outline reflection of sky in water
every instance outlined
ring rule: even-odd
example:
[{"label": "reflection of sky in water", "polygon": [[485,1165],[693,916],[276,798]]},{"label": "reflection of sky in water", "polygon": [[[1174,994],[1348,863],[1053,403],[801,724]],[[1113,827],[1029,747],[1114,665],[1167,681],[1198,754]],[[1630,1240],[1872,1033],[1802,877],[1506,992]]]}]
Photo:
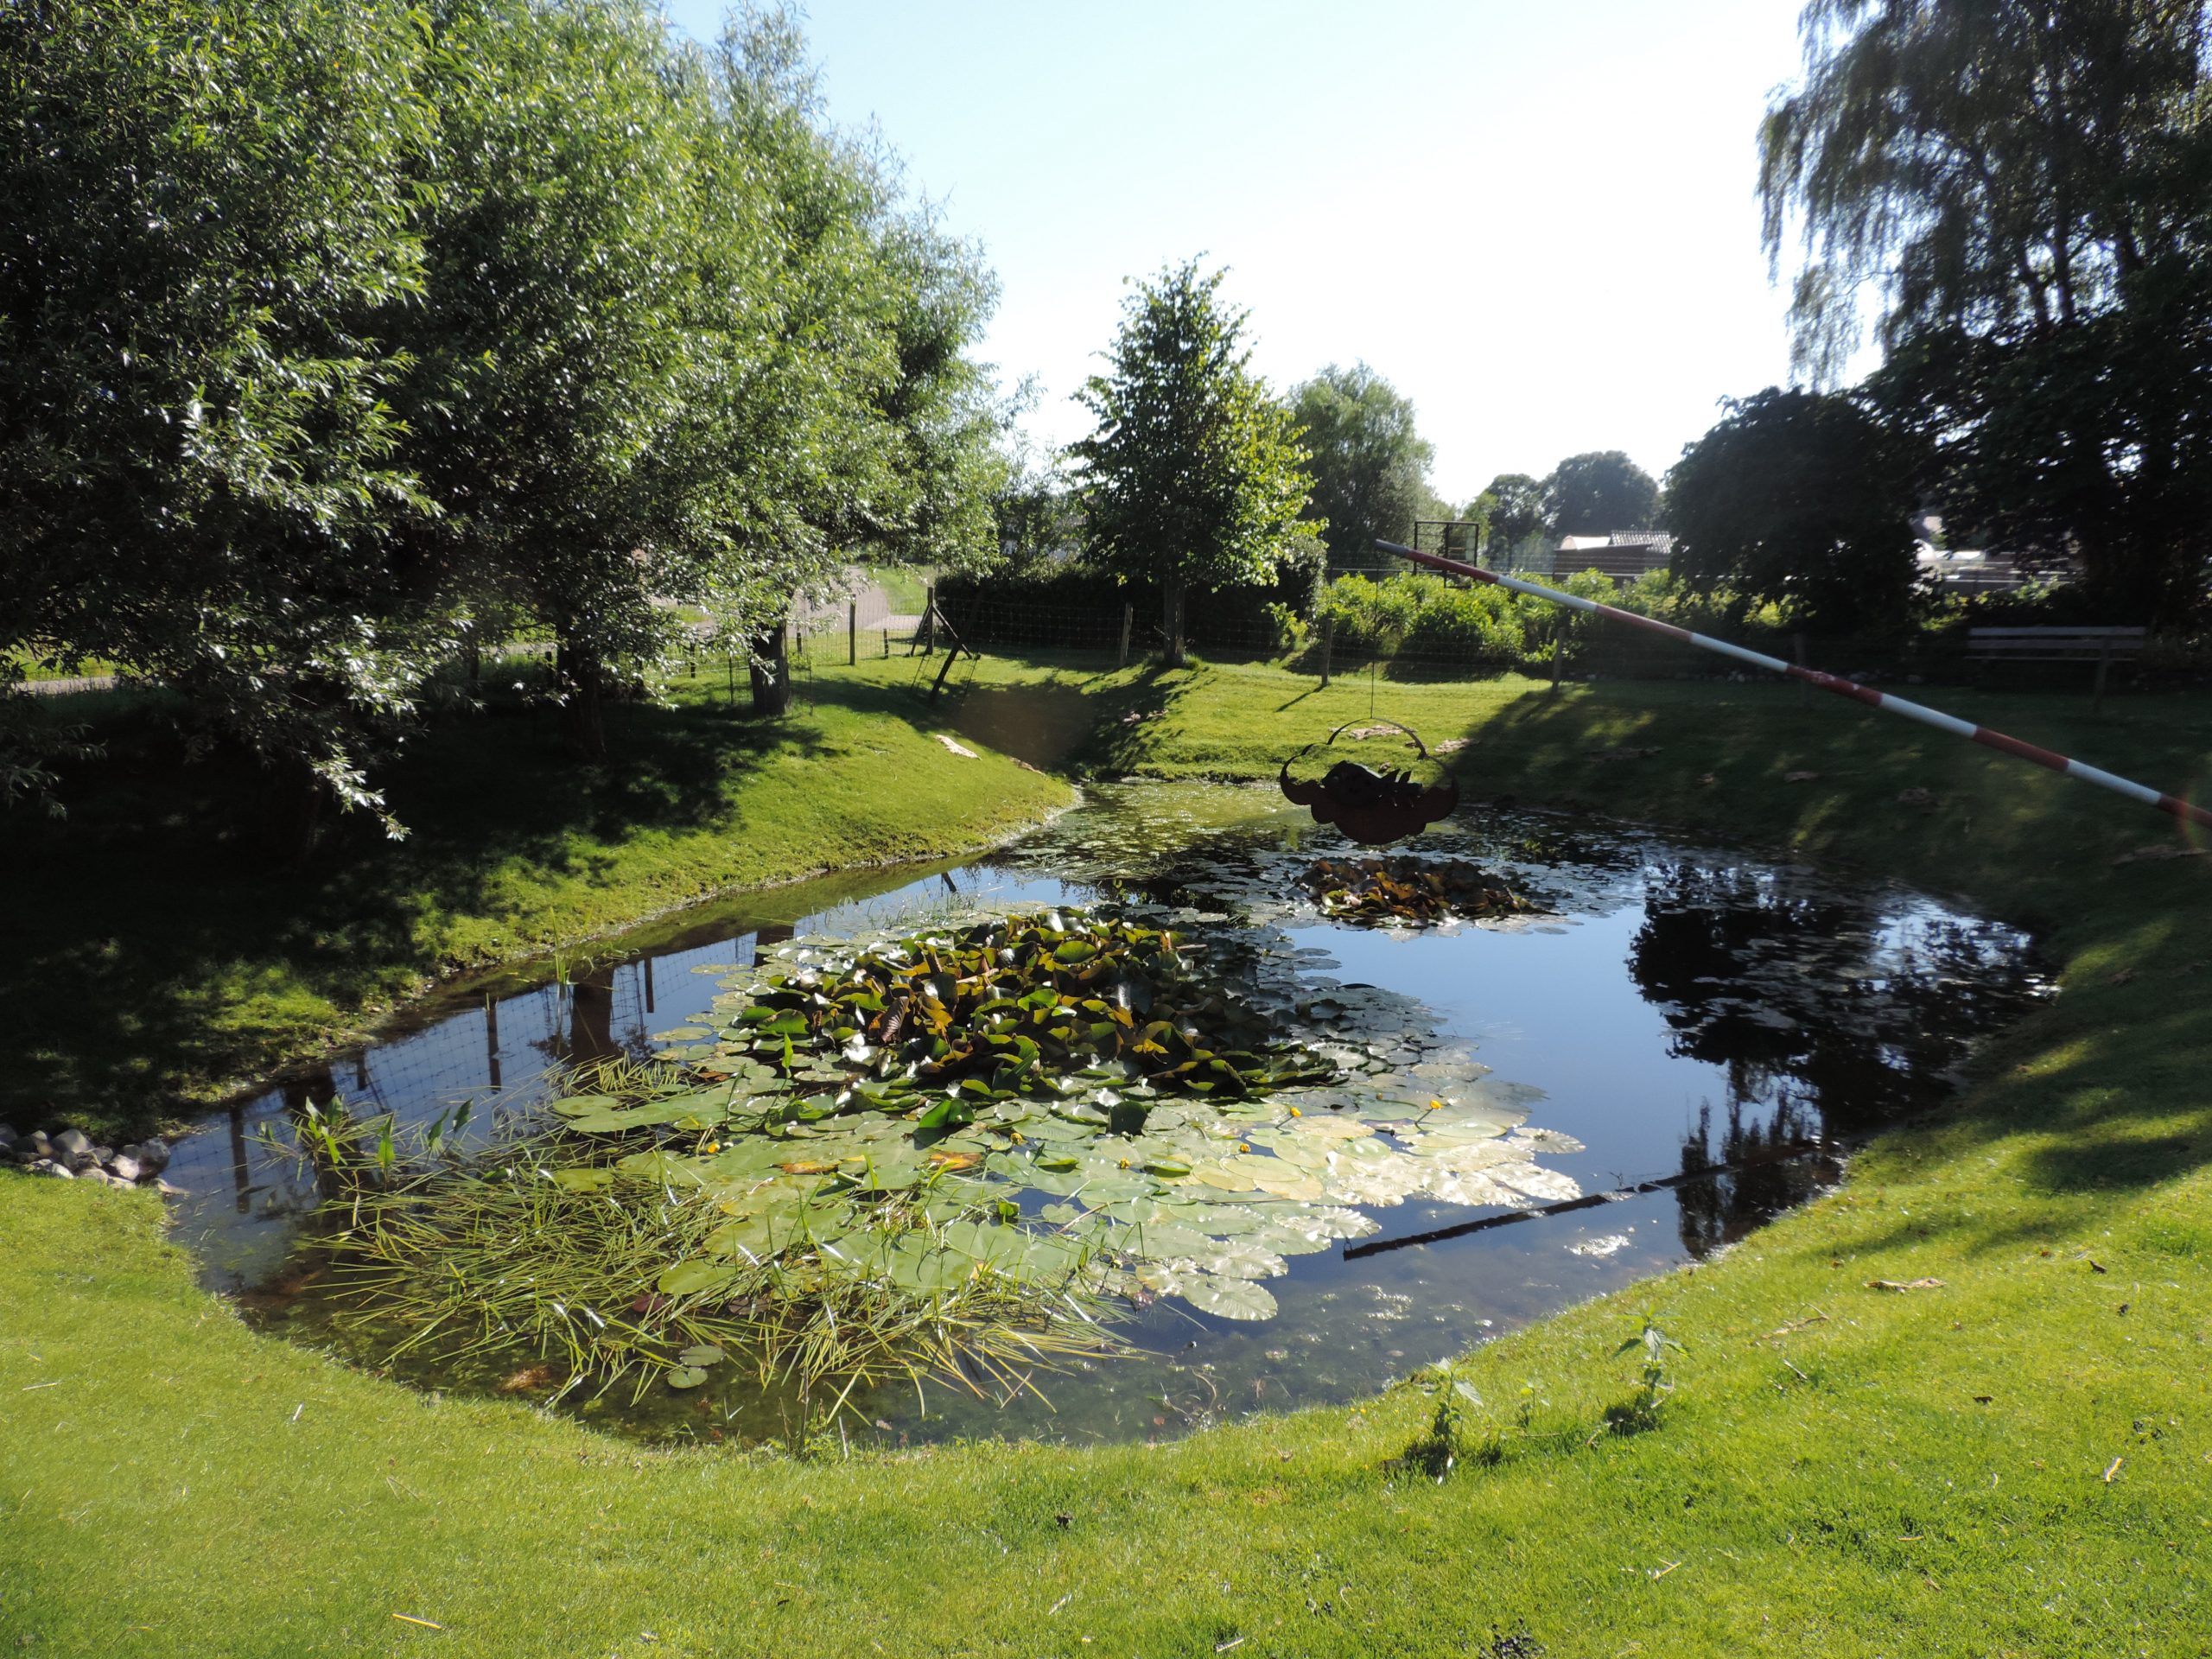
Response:
[{"label": "reflection of sky in water", "polygon": [[[1165,1302],[1134,1319],[1127,1333],[1148,1355],[1088,1369],[1048,1387],[1057,1414],[1030,1402],[1004,1414],[936,1392],[925,1425],[906,1392],[868,1406],[902,1433],[1018,1433],[1129,1438],[1238,1412],[1357,1397],[1415,1365],[1708,1250],[1804,1196],[1837,1167],[1822,1129],[1853,1131],[1937,1101],[1967,1040],[2021,1004],[2023,938],[1894,889],[1849,887],[1732,855],[1700,855],[1642,835],[1560,842],[1556,821],[1507,817],[1422,848],[1501,861],[1560,910],[1560,921],[1403,937],[1326,923],[1290,902],[1296,862],[1275,853],[1291,822],[1250,791],[1118,791],[1009,855],[867,891],[861,882],[825,883],[779,897],[800,933],[857,938],[950,909],[1082,901],[1104,859],[1158,897],[1206,900],[1208,883],[1337,960],[1328,976],[1402,991],[1427,1004],[1443,1037],[1471,1048],[1498,1078],[1541,1089],[1530,1122],[1576,1136],[1588,1151],[1543,1158],[1594,1192],[1670,1177],[1675,1187],[1427,1243],[1301,1256],[1269,1285],[1281,1307],[1274,1320],[1239,1325]],[[179,1231],[200,1249],[211,1285],[246,1293],[275,1277],[312,1195],[257,1135],[302,1099],[340,1092],[356,1109],[420,1126],[464,1099],[474,1103],[476,1134],[548,1096],[562,1061],[619,1052],[650,1055],[656,1034],[706,1015],[723,975],[791,932],[727,906],[657,931],[651,951],[632,955],[613,941],[569,970],[575,982],[442,999],[410,1029],[244,1103],[178,1147],[168,1177],[190,1192],[175,1206]],[[1262,819],[1194,858],[1174,851],[1207,826],[1152,810],[1140,834],[1117,840],[1116,815],[1152,798],[1198,803],[1208,822]],[[1478,1219],[1483,1213],[1419,1198],[1375,1211],[1383,1243]],[[695,1401],[655,1400],[662,1428],[704,1424]],[[775,1427],[755,1413],[731,1427],[760,1434]]]}]

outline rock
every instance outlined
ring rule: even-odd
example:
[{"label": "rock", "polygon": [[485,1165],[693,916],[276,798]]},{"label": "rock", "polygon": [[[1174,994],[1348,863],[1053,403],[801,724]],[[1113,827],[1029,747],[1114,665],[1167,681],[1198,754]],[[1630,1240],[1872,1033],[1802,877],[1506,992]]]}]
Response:
[{"label": "rock", "polygon": [[50,1158],[41,1158],[32,1162],[29,1166],[29,1173],[35,1175],[50,1176],[63,1179],[73,1179],[73,1171]]},{"label": "rock", "polygon": [[79,1153],[67,1153],[57,1147],[55,1161],[67,1165],[73,1173],[81,1173],[99,1168],[99,1161],[90,1147]]},{"label": "rock", "polygon": [[92,1157],[96,1164],[105,1166],[110,1163],[117,1154],[116,1148],[95,1143],[90,1149]]},{"label": "rock", "polygon": [[126,1154],[117,1154],[108,1161],[107,1168],[116,1177],[126,1184],[136,1184],[144,1173],[138,1160]]},{"label": "rock", "polygon": [[4,1155],[13,1149],[18,1139],[16,1132],[4,1125],[0,1125],[0,1155]]},{"label": "rock", "polygon": [[158,1192],[164,1197],[180,1197],[188,1195],[189,1190],[174,1185],[164,1179],[157,1179],[153,1182]]},{"label": "rock", "polygon": [[171,1160],[171,1148],[167,1141],[156,1138],[142,1142],[135,1154],[143,1166],[150,1172],[157,1173],[166,1169]]},{"label": "rock", "polygon": [[50,1139],[55,1153],[73,1155],[92,1152],[92,1142],[80,1131],[73,1128],[63,1129]]},{"label": "rock", "polygon": [[54,1149],[51,1141],[43,1131],[33,1130],[20,1144],[18,1151],[27,1149],[33,1160],[51,1157]]}]

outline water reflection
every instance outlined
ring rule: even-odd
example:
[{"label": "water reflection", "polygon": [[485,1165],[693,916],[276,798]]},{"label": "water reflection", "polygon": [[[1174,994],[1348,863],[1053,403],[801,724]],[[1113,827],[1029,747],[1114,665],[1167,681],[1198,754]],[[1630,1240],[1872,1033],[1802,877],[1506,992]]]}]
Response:
[{"label": "water reflection", "polygon": [[[1383,1233],[1337,1254],[1300,1257],[1275,1288],[1281,1317],[1242,1325],[1161,1305],[1134,1318],[1128,1333],[1152,1357],[1086,1370],[1052,1386],[1052,1407],[1010,1414],[934,1396],[926,1424],[907,1400],[870,1404],[898,1434],[1034,1433],[1075,1438],[1140,1438],[1255,1408],[1354,1398],[1424,1361],[1726,1244],[1834,1179],[1851,1137],[1940,1100],[1967,1044],[2035,994],[2022,935],[1890,887],[1843,885],[1802,870],[1522,815],[1498,815],[1422,841],[1422,852],[1482,861],[1556,912],[1529,925],[1403,936],[1332,924],[1306,909],[1292,878],[1306,859],[1342,848],[1249,791],[1113,791],[1027,843],[957,870],[886,875],[787,896],[780,916],[724,909],[662,926],[641,949],[609,942],[563,980],[479,987],[429,1008],[409,1028],[243,1103],[178,1148],[169,1179],[192,1190],[176,1210],[179,1232],[200,1249],[208,1283],[245,1295],[273,1325],[290,1319],[304,1289],[284,1260],[317,1193],[260,1134],[338,1095],[355,1111],[418,1128],[467,1101],[476,1135],[493,1134],[554,1093],[565,1066],[616,1055],[647,1059],[707,1013],[724,976],[798,933],[851,937],[937,914],[949,903],[1077,903],[1112,893],[1191,907],[1190,928],[1235,915],[1282,929],[1313,975],[1410,994],[1431,1007],[1441,1035],[1471,1046],[1497,1075],[1542,1097],[1538,1121],[1582,1140],[1589,1151],[1555,1160],[1592,1193],[1627,1193],[1527,1218],[1421,1201],[1376,1211]],[[700,1433],[696,1403],[647,1427],[659,1434]]]}]

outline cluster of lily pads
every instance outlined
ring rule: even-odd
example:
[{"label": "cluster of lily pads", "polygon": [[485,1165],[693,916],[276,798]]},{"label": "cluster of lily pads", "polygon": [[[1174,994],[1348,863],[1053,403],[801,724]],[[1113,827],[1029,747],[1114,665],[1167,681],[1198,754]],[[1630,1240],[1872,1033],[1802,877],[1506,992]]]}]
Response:
[{"label": "cluster of lily pads", "polygon": [[[728,980],[714,1022],[664,1032],[661,1063],[552,1103],[556,1130],[499,1153],[467,1185],[385,1198],[351,1236],[371,1297],[403,1281],[441,1340],[497,1332],[563,1350],[575,1372],[653,1374],[688,1389],[741,1351],[769,1373],[856,1376],[899,1343],[956,1373],[978,1352],[1001,1379],[1058,1354],[1110,1347],[1096,1322],[1106,1304],[1173,1298],[1224,1319],[1268,1319],[1287,1260],[1376,1230],[1361,1210],[1422,1196],[1456,1204],[1520,1206],[1574,1196],[1575,1183],[1535,1160],[1577,1143],[1523,1125],[1523,1101],[1429,1038],[1427,1012],[1391,993],[1312,978],[1313,962],[1262,930],[1216,929],[1203,949],[1143,920],[1070,909],[973,918],[874,943],[800,942]],[[548,1236],[579,1229],[620,1240],[571,1250]],[[469,1239],[469,1268],[425,1268]]]},{"label": "cluster of lily pads", "polygon": [[[1370,1046],[1368,1014],[1412,1012],[1372,988],[1325,988],[1283,1006],[1247,962],[1203,972],[1173,931],[1073,910],[1011,916],[872,945],[799,947],[723,999],[729,1018],[721,1030],[679,1029],[676,1057],[714,1084],[625,1104],[590,1096],[557,1103],[570,1128],[613,1136],[664,1126],[672,1139],[568,1179],[713,1187],[730,1217],[698,1257],[670,1266],[662,1287],[689,1290],[734,1266],[823,1245],[865,1258],[902,1288],[938,1291],[984,1271],[1045,1281],[1099,1267],[1109,1287],[1136,1296],[1171,1294],[1227,1318],[1266,1318],[1274,1306],[1260,1281],[1285,1271],[1284,1259],[1374,1229],[1349,1205],[1387,1205],[1422,1192],[1447,1202],[1513,1205],[1573,1195],[1573,1181],[1532,1161],[1538,1151],[1576,1149],[1566,1138],[1522,1128],[1520,1103],[1467,1060],[1431,1056],[1397,1034]],[[824,1235],[854,1216],[843,1194],[882,1198],[925,1189],[931,1227]]]},{"label": "cluster of lily pads", "polygon": [[1484,918],[1535,912],[1540,907],[1513,890],[1503,880],[1473,863],[1457,860],[1429,860],[1401,856],[1316,860],[1299,878],[1299,885],[1330,918],[1396,926],[1431,925],[1446,920]]}]

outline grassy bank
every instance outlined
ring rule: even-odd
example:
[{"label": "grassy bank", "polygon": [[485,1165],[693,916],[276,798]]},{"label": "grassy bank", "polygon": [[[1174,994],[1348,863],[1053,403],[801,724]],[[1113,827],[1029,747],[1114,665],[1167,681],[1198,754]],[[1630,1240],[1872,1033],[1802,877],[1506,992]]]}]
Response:
[{"label": "grassy bank", "polygon": [[[1500,1460],[1435,1485],[1386,1469],[1425,1415],[1414,1397],[1257,1421],[1158,1450],[988,1446],[813,1465],[633,1449],[505,1404],[421,1397],[248,1332],[162,1240],[152,1199],[0,1174],[0,1630],[35,1652],[117,1655],[433,1652],[474,1655],[1528,1653],[1494,1642],[1525,1631],[1548,1655],[2171,1655],[2204,1652],[2212,1619],[2212,859],[2131,857],[2178,832],[2127,804],[1839,703],[1802,709],[1786,689],[1656,685],[1571,689],[1555,698],[1514,681],[1473,687],[1382,687],[1375,711],[1452,739],[1471,793],[1589,803],[1905,877],[2042,928],[2065,994],[1996,1046],[1954,1109],[1882,1138],[1845,1186],[1714,1265],[1578,1309],[1481,1350],[1468,1375],[1507,1421]],[[1103,712],[1101,771],[1247,776],[1368,706],[1368,691],[1254,669],[979,685],[956,718],[1018,753]],[[2058,700],[1953,698],[1964,712],[2173,787],[2212,773],[2212,706],[2184,700],[2123,700],[2103,721]],[[1635,1366],[1613,1351],[1648,1302],[1688,1346],[1658,1428],[1627,1437],[1598,1432]]]},{"label": "grassy bank", "polygon": [[362,819],[343,820],[315,856],[295,869],[274,865],[258,833],[259,779],[221,761],[185,766],[150,700],[122,693],[79,696],[48,717],[90,721],[106,753],[63,777],[67,820],[0,816],[0,863],[21,875],[0,918],[0,1001],[21,1037],[0,1079],[0,1119],[26,1125],[66,1121],[120,1137],[284,1060],[315,1052],[445,976],[571,945],[719,892],[792,880],[826,870],[948,855],[999,840],[1071,798],[1065,785],[977,743],[957,755],[932,734],[950,729],[897,663],[810,684],[809,700],[783,721],[753,721],[718,681],[677,682],[676,705],[611,709],[609,764],[579,769],[563,760],[552,714],[511,706],[437,723],[411,742],[390,774],[390,800],[413,834],[395,845]]}]

